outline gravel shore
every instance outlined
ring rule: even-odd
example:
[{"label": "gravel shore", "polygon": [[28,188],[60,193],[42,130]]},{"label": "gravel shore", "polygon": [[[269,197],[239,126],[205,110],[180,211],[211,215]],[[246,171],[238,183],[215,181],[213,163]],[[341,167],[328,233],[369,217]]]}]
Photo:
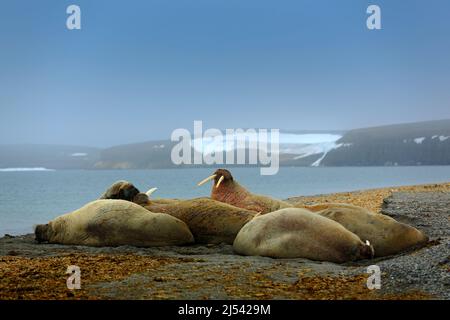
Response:
[{"label": "gravel shore", "polygon": [[[219,245],[152,248],[138,248],[127,246],[112,248],[100,248],[43,244],[36,244],[33,235],[0,238],[0,299],[450,299],[450,183],[443,184],[380,189],[288,199],[288,201],[310,204],[325,202],[338,202],[353,203],[391,216],[400,221],[413,225],[430,235],[430,242],[426,247],[394,256],[345,264],[323,263],[302,259],[273,259],[261,257],[245,257],[234,254],[231,245]],[[66,270],[69,265],[77,265],[81,268],[82,289],[70,291],[66,286]],[[369,290],[366,285],[368,275],[367,266],[377,264],[382,271],[381,290]]]}]

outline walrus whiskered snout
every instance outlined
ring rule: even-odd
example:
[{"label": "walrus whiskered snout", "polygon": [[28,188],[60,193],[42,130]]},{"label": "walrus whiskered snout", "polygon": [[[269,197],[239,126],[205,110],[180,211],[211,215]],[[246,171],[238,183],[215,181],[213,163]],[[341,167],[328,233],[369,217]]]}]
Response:
[{"label": "walrus whiskered snout", "polygon": [[150,203],[150,197],[153,192],[155,192],[158,188],[155,187],[150,189],[145,193],[141,193],[141,192],[137,194],[133,197],[132,202],[142,206],[149,205]]},{"label": "walrus whiskered snout", "polygon": [[366,240],[364,244],[364,248],[361,251],[362,258],[371,259],[373,259],[375,255],[375,251],[373,246],[371,244],[369,240]]},{"label": "walrus whiskered snout", "polygon": [[144,206],[149,204],[150,202],[150,200],[148,195],[144,193],[139,193],[134,197],[132,202],[133,202],[139,205]]},{"label": "walrus whiskered snout", "polygon": [[214,174],[204,179],[197,184],[199,186],[203,185],[209,181],[214,179],[214,184],[217,189],[224,181],[232,181],[233,179],[232,175],[231,174],[228,170],[224,169],[219,169],[214,172]]}]

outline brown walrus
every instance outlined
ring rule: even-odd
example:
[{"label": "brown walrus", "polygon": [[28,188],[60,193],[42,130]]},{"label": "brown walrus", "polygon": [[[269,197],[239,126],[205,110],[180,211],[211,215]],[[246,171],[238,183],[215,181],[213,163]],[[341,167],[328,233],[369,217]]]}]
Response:
[{"label": "brown walrus", "polygon": [[310,210],[322,216],[335,221],[339,223],[347,229],[357,235],[362,239],[369,240],[375,250],[375,256],[378,257],[395,254],[413,247],[417,247],[428,242],[428,238],[425,234],[413,227],[399,222],[392,218],[382,214],[374,213],[366,209],[348,204],[329,203],[306,207]]},{"label": "brown walrus", "polygon": [[217,201],[207,198],[200,198],[188,200],[168,200],[156,201],[150,200],[146,194],[140,193],[136,198],[143,207],[153,212],[160,212],[165,213],[177,218],[186,223],[194,236],[195,242],[215,244],[223,242],[232,244],[237,234],[245,223],[252,219],[256,213],[255,212],[236,207]]},{"label": "brown walrus", "polygon": [[[148,198],[150,195],[158,189],[154,188],[149,189],[146,193],[142,193],[130,182],[123,180],[119,180],[111,185],[102,195],[99,199],[117,199],[129,201],[134,202],[141,205],[145,204],[149,201]],[[152,201],[160,203],[174,203],[178,201],[178,199],[157,199]],[[145,197],[146,194],[148,197]]]},{"label": "brown walrus", "polygon": [[120,180],[111,185],[102,195],[99,199],[118,199],[130,201],[134,202],[133,201],[135,196],[141,192],[130,182],[124,180]]},{"label": "brown walrus", "polygon": [[244,224],[250,220],[255,214],[255,212],[236,207],[217,201],[207,198],[201,198],[189,200],[169,199],[160,199],[150,200],[149,196],[158,188],[152,188],[145,193],[142,193],[129,182],[125,181],[118,181],[111,186],[104,194],[101,198],[106,198],[121,199],[134,202],[152,212],[166,213],[183,221],[188,225],[197,243],[209,243],[213,244],[223,242],[232,244],[237,234]]},{"label": "brown walrus", "polygon": [[336,222],[306,210],[297,208],[288,208],[257,216],[245,225],[238,234],[234,242],[233,247],[235,252],[242,255],[265,256],[275,258],[305,258],[313,260],[335,262],[340,263],[373,257],[373,247],[368,243],[363,243],[359,237]]},{"label": "brown walrus", "polygon": [[247,190],[234,180],[230,172],[225,169],[218,169],[210,176],[198,183],[199,186],[211,180],[214,180],[211,193],[211,198],[215,200],[223,202],[238,207],[257,212],[263,214],[285,208],[293,207],[289,203],[267,196],[254,194]]},{"label": "brown walrus", "polygon": [[193,244],[194,238],[186,224],[182,221],[168,214],[151,212],[132,202],[121,200],[96,200],[73,212],[60,216],[44,225],[38,225],[35,230],[35,234],[37,242],[44,242],[73,245],[102,246],[114,246],[129,245],[142,247]]}]

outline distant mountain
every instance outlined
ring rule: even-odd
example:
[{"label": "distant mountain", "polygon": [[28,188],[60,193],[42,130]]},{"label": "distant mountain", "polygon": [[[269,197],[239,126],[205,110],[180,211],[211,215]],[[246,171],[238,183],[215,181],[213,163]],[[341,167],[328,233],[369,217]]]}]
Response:
[{"label": "distant mountain", "polygon": [[[337,131],[302,131],[298,130],[282,131],[280,135],[280,166],[371,166],[436,165],[450,165],[450,120],[441,120],[415,123],[392,125],[351,130],[347,132]],[[0,168],[31,168],[40,167],[52,169],[148,169],[171,168],[180,167],[173,164],[171,160],[172,147],[179,142],[173,142],[169,140],[160,140],[140,143],[121,145],[103,149],[78,146],[26,145],[0,145]],[[225,147],[224,140],[204,141],[203,153],[222,152]]]},{"label": "distant mountain", "polygon": [[94,168],[97,169],[151,169],[170,168],[175,166],[171,161],[171,150],[175,143],[169,140],[162,140],[156,141],[122,145],[116,146],[101,150],[99,161],[95,163]]},{"label": "distant mountain", "polygon": [[387,166],[398,165],[402,166],[411,165],[450,165],[450,120],[441,120],[437,121],[432,121],[384,126],[352,130],[348,132],[340,139],[336,143],[336,148],[331,149],[324,157],[320,164],[323,166]]},{"label": "distant mountain", "polygon": [[[95,169],[145,169],[168,168],[180,167],[187,165],[176,166],[171,161],[171,154],[172,148],[179,142],[173,142],[169,140],[147,142],[115,146],[101,151],[100,155],[100,159],[95,165]],[[292,131],[282,131],[280,134],[280,165],[293,166],[309,166],[312,162],[316,161],[320,158],[320,154],[328,151],[330,147],[334,147],[334,142],[343,136],[341,131]],[[224,139],[211,141],[203,140],[203,149],[196,151],[201,151],[205,154],[210,154],[214,152],[219,152],[223,153],[225,147],[225,141]],[[235,141],[243,137],[238,135],[234,137]],[[250,151],[247,148],[246,153],[247,160]],[[192,146],[191,155],[196,150]],[[237,148],[233,151],[237,154]],[[224,165],[212,165],[215,167]],[[189,167],[194,167],[194,165],[189,165]],[[203,165],[196,165],[199,167]]]}]

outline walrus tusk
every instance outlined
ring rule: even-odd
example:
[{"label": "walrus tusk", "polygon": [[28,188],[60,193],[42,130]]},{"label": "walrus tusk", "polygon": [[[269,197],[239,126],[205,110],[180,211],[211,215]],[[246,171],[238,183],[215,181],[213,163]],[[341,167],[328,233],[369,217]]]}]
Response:
[{"label": "walrus tusk", "polygon": [[199,182],[197,185],[200,186],[213,179],[218,175],[214,174],[210,176]]},{"label": "walrus tusk", "polygon": [[218,181],[216,185],[216,188],[218,188],[224,179],[224,176],[221,176]]},{"label": "walrus tusk", "polygon": [[369,240],[366,240],[365,243],[370,249],[371,253],[371,257],[372,259],[375,255],[375,251]]},{"label": "walrus tusk", "polygon": [[154,193],[158,188],[155,187],[150,189],[146,192],[147,196],[149,196],[150,197],[152,193]]}]

